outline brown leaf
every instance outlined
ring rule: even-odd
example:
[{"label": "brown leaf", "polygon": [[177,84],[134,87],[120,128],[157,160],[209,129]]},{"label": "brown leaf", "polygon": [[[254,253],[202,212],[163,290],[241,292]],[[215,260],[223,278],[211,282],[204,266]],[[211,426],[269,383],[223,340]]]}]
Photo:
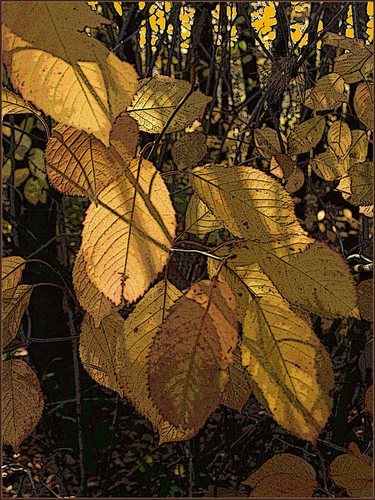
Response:
[{"label": "brown leaf", "polygon": [[2,415],[2,437],[5,444],[10,444],[16,451],[21,442],[33,432],[41,417],[44,406],[43,396],[38,379],[33,369],[23,361],[12,359],[3,362],[3,367]]},{"label": "brown leaf", "polygon": [[367,497],[371,498],[373,491],[373,467],[368,462],[367,457],[353,455],[355,454],[347,453],[341,455],[334,459],[330,466],[330,476],[338,485],[346,489],[347,492],[350,496],[362,498]]},{"label": "brown leaf", "polygon": [[195,166],[207,155],[206,136],[200,132],[184,133],[181,138],[174,142],[172,148],[171,152],[173,160],[179,169],[190,168]]},{"label": "brown leaf", "polygon": [[368,279],[361,282],[357,285],[357,289],[359,308],[360,314],[363,319],[369,321],[373,322],[373,279]]},{"label": "brown leaf", "polygon": [[356,205],[373,205],[373,174],[374,166],[372,162],[364,162],[362,163],[358,163],[354,165],[349,169],[349,173],[351,184],[351,193],[350,202]]},{"label": "brown leaf", "polygon": [[275,155],[282,152],[279,139],[277,131],[268,127],[263,128],[254,130],[254,141],[257,148],[260,154],[265,158],[270,158]]},{"label": "brown leaf", "polygon": [[374,130],[374,115],[373,111],[374,107],[373,90],[373,84],[363,82],[359,84],[355,92],[354,97],[354,108],[356,113],[358,117],[365,125],[365,126],[371,130]]},{"label": "brown leaf", "polygon": [[1,101],[2,106],[1,110],[1,114],[2,120],[6,114],[20,114],[31,113],[35,114],[39,113],[35,109],[31,104],[27,102],[18,95],[12,92],[6,88],[2,88]]},{"label": "brown leaf", "polygon": [[31,285],[18,285],[15,289],[11,289],[3,293],[3,313],[2,317],[3,327],[3,345],[6,346],[16,337],[24,314],[29,304],[30,298],[33,288]]},{"label": "brown leaf", "polygon": [[331,73],[324,76],[318,80],[312,88],[306,90],[304,105],[315,111],[323,111],[333,109],[335,109],[348,100],[348,96],[345,92],[345,81],[341,76],[335,73]]},{"label": "brown leaf", "polygon": [[349,127],[346,122],[340,120],[336,120],[330,127],[327,134],[327,139],[328,143],[332,150],[338,158],[344,157],[349,151],[352,144],[352,135]]},{"label": "brown leaf", "polygon": [[228,380],[225,386],[222,398],[221,403],[228,407],[241,411],[246,402],[250,398],[251,392],[250,377],[246,369],[242,366],[241,357],[241,352],[239,348],[236,348],[233,354],[234,361],[228,366]]},{"label": "brown leaf", "polygon": [[22,257],[16,256],[11,256],[2,258],[2,292],[4,293],[11,290],[15,291],[15,289],[19,283],[21,279],[22,273],[26,265],[26,261]]},{"label": "brown leaf", "polygon": [[325,117],[318,115],[301,123],[291,131],[288,137],[288,150],[289,154],[299,154],[306,153],[313,149],[320,141],[324,132],[326,122]]}]

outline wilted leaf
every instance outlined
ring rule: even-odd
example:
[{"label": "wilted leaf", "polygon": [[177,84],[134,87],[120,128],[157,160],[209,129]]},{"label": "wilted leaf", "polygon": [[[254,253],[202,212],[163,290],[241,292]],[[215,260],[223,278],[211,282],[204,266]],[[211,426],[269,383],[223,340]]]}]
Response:
[{"label": "wilted leaf", "polygon": [[369,205],[373,204],[373,174],[374,166],[372,162],[365,162],[361,163],[358,163],[352,166],[349,170],[349,174],[351,182],[351,195],[350,202],[356,205]]},{"label": "wilted leaf", "polygon": [[2,104],[1,115],[2,119],[7,114],[20,114],[31,113],[36,114],[37,112],[32,105],[27,102],[18,95],[5,88],[2,88],[1,103]]},{"label": "wilted leaf", "polygon": [[275,155],[281,152],[281,148],[279,138],[276,130],[272,129],[268,127],[263,128],[254,130],[254,141],[257,148],[260,154],[265,158],[270,158]]},{"label": "wilted leaf", "polygon": [[315,111],[322,111],[335,109],[348,100],[348,96],[345,92],[345,83],[343,78],[339,75],[335,73],[331,73],[319,79],[312,88],[306,90],[304,105]]},{"label": "wilted leaf", "polygon": [[98,326],[93,318],[90,314],[86,313],[81,326],[79,352],[81,361],[84,367],[89,374],[97,383],[118,393],[123,397],[123,392],[119,384],[116,371],[115,352],[117,341],[122,334],[124,326],[124,319],[113,309],[111,314],[107,315],[103,318]]},{"label": "wilted leaf", "polygon": [[18,285],[15,289],[11,289],[4,293],[3,294],[3,313],[2,317],[3,327],[3,345],[6,346],[15,338],[18,332],[23,315],[28,306],[33,287],[29,285]]},{"label": "wilted leaf", "polygon": [[27,262],[21,257],[17,256],[12,256],[8,257],[2,257],[2,292],[4,293],[10,290],[14,291],[16,287],[19,283],[24,269]]},{"label": "wilted leaf", "polygon": [[323,135],[326,121],[323,116],[316,116],[303,122],[298,125],[292,130],[288,138],[288,150],[289,154],[299,154],[306,153],[313,149],[320,141]]},{"label": "wilted leaf", "polygon": [[41,417],[44,407],[43,396],[39,381],[33,369],[23,361],[13,359],[3,362],[2,383],[2,436],[5,444],[10,444],[16,451],[21,442],[33,432]]},{"label": "wilted leaf", "polygon": [[228,167],[211,165],[194,168],[190,175],[191,182],[198,195],[208,207],[219,221],[223,223],[235,236],[246,237],[253,239],[291,233],[304,233],[294,213],[294,205],[290,196],[274,178],[254,168],[247,166]]},{"label": "wilted leaf", "polygon": [[124,323],[123,335],[119,335],[116,350],[116,362],[119,381],[125,396],[129,398],[137,411],[151,421],[153,427],[159,431],[160,443],[164,442],[177,441],[188,439],[197,433],[199,429],[184,430],[176,427],[162,417],[151,399],[148,384],[148,369],[150,349],[154,338],[163,321],[167,318],[170,308],[182,294],[171,284],[164,279],[148,291],[144,297],[138,302],[135,308]]},{"label": "wilted leaf", "polygon": [[113,311],[113,306],[109,299],[106,298],[90,280],[86,272],[84,258],[81,250],[77,253],[72,275],[75,294],[82,308],[88,312],[94,323],[94,327],[99,327],[101,320]]},{"label": "wilted leaf", "polygon": [[[152,133],[160,133],[168,122],[167,133],[174,132],[184,129],[189,126],[197,119],[201,118],[207,105],[213,99],[206,96],[199,91],[195,91],[191,92],[193,86],[188,81],[175,79],[167,76],[156,75],[156,76],[142,80],[139,85],[138,91],[134,97],[131,105],[127,110],[131,117],[135,119],[139,126],[140,130]],[[172,115],[173,119],[169,122]]]},{"label": "wilted leaf", "polygon": [[204,235],[215,230],[222,228],[223,226],[215,217],[205,204],[199,198],[196,194],[193,194],[190,199],[186,212],[185,219],[185,227],[187,232],[194,234],[200,235]]},{"label": "wilted leaf", "polygon": [[237,320],[235,299],[228,285],[220,282],[204,280],[193,285],[172,307],[167,318],[161,326],[160,331],[154,338],[150,353],[149,380],[151,396],[163,416],[174,424],[187,428],[200,428],[220,401],[227,378],[226,371],[233,358],[233,352],[237,343]]},{"label": "wilted leaf", "polygon": [[241,411],[246,402],[250,396],[251,392],[250,377],[247,371],[243,366],[241,360],[241,351],[237,347],[233,354],[234,361],[228,366],[228,380],[225,387],[221,401],[221,403],[228,407]]},{"label": "wilted leaf", "polygon": [[349,127],[346,122],[340,120],[336,120],[330,127],[327,134],[327,140],[329,145],[337,157],[340,158],[344,157],[348,152],[352,144],[352,135]]},{"label": "wilted leaf", "polygon": [[373,90],[373,84],[363,82],[359,84],[355,92],[354,97],[354,108],[357,115],[360,120],[364,123],[366,127],[373,131],[374,127],[374,115],[373,111],[374,107]]},{"label": "wilted leaf", "polygon": [[364,457],[359,457],[351,453],[347,453],[341,455],[334,459],[330,466],[330,476],[338,485],[346,489],[347,492],[350,496],[362,498],[367,497],[372,497],[373,491],[373,468]]},{"label": "wilted leaf", "polygon": [[358,302],[360,314],[362,319],[369,321],[373,321],[373,279],[368,279],[359,283],[357,286]]},{"label": "wilted leaf", "polygon": [[175,142],[173,144],[171,152],[173,160],[179,169],[188,168],[195,166],[207,155],[206,136],[200,132],[193,132],[191,133],[186,133],[179,139]]},{"label": "wilted leaf", "polygon": [[134,159],[125,173],[100,192],[97,207],[92,203],[87,212],[82,233],[82,248],[88,277],[103,294],[117,305],[124,301],[133,302],[144,293],[162,270],[169,255],[169,249],[175,233],[176,226],[175,213],[163,180],[152,163],[146,160]]},{"label": "wilted leaf", "polygon": [[286,453],[282,453],[274,456],[266,462],[243,483],[249,485],[254,488],[250,495],[252,497],[270,498],[285,497],[307,498],[312,497],[314,489],[317,488],[316,475],[315,471],[311,465],[300,457]]},{"label": "wilted leaf", "polygon": [[325,180],[330,181],[338,179],[347,174],[348,164],[345,160],[339,160],[334,152],[331,148],[327,148],[325,152],[319,154],[310,160],[310,164],[313,170],[317,175]]},{"label": "wilted leaf", "polygon": [[91,133],[107,145],[112,122],[130,103],[137,86],[136,71],[127,63],[121,61],[93,37],[80,33],[87,25],[93,28],[111,22],[97,15],[85,3],[79,2],[62,3],[56,2],[28,2],[25,16],[25,2],[9,3],[4,5],[3,20],[3,49],[12,84],[25,100],[30,101],[57,121]]}]

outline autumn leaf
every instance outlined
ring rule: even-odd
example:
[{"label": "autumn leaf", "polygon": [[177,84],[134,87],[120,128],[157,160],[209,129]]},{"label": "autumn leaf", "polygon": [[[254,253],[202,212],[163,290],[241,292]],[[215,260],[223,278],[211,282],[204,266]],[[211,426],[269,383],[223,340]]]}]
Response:
[{"label": "autumn leaf", "polygon": [[12,446],[14,450],[17,450],[21,442],[33,432],[41,417],[44,406],[43,397],[39,381],[33,369],[23,361],[12,359],[3,362],[2,369],[3,384],[2,397],[2,436],[4,443]]},{"label": "autumn leaf", "polygon": [[250,381],[250,377],[247,371],[243,366],[241,360],[241,351],[237,347],[233,354],[234,361],[228,366],[228,380],[225,386],[221,401],[220,402],[226,406],[236,410],[241,411],[246,402],[249,398],[252,392]]},{"label": "autumn leaf", "polygon": [[273,498],[285,497],[308,498],[312,497],[314,489],[317,488],[316,475],[315,471],[311,465],[303,459],[294,455],[287,453],[282,453],[274,456],[266,462],[243,483],[253,487],[250,497]]},{"label": "autumn leaf", "polygon": [[362,319],[373,322],[373,279],[368,279],[360,282],[357,286],[358,302],[360,314]]},{"label": "autumn leaf", "polygon": [[102,320],[113,311],[114,307],[110,300],[104,296],[90,280],[87,274],[84,258],[82,250],[79,250],[75,260],[72,276],[75,294],[82,308],[90,314],[90,321],[94,322],[94,327],[98,328]]},{"label": "autumn leaf", "polygon": [[173,143],[171,152],[173,160],[179,169],[190,168],[197,165],[201,161],[203,160],[207,153],[206,136],[200,132],[184,133],[177,141]]},{"label": "autumn leaf", "polygon": [[369,205],[373,204],[373,174],[374,166],[372,162],[364,162],[362,163],[358,163],[354,165],[349,169],[349,173],[351,184],[351,195],[350,200],[352,204],[357,205]]},{"label": "autumn leaf", "polygon": [[303,122],[293,129],[288,137],[288,150],[289,154],[299,154],[306,153],[313,149],[320,141],[323,135],[326,121],[323,116],[316,116]]},{"label": "autumn leaf", "polygon": [[215,217],[205,204],[199,198],[196,194],[193,194],[190,199],[189,203],[186,210],[185,221],[185,225],[186,231],[193,234],[200,235],[204,235],[215,230],[222,228],[223,226]]},{"label": "autumn leaf", "polygon": [[338,158],[344,157],[349,151],[352,144],[352,135],[349,127],[346,122],[340,120],[336,120],[330,127],[327,134],[327,141],[332,150]]},{"label": "autumn leaf", "polygon": [[90,314],[86,313],[81,326],[79,353],[82,364],[91,377],[99,384],[116,392],[123,396],[123,392],[117,378],[115,359],[115,352],[117,341],[123,330],[124,326],[124,321],[120,314],[114,310],[104,317],[98,326],[93,318]]},{"label": "autumn leaf", "polygon": [[3,326],[3,342],[4,346],[8,345],[17,335],[23,316],[29,304],[31,294],[33,287],[29,285],[20,285],[13,289],[3,292],[3,314],[2,318]]},{"label": "autumn leaf", "polygon": [[167,317],[170,309],[182,294],[168,281],[164,280],[149,290],[136,306],[124,323],[123,333],[118,337],[116,351],[116,364],[119,381],[125,396],[128,397],[139,413],[151,421],[152,425],[159,433],[159,442],[182,441],[191,437],[198,432],[198,428],[185,430],[174,426],[162,417],[151,398],[148,383],[148,370],[150,350],[154,338],[163,322]]},{"label": "autumn leaf", "polygon": [[306,90],[304,105],[315,111],[323,111],[338,108],[342,103],[347,102],[348,98],[347,94],[345,92],[345,81],[339,74],[333,73],[329,73],[318,80],[313,87]]},{"label": "autumn leaf", "polygon": [[290,196],[274,178],[257,169],[247,166],[237,166],[233,167],[210,165],[206,165],[192,170],[190,177],[193,188],[201,199],[213,213],[215,217],[227,227],[235,236],[254,239],[279,235],[287,233],[304,233],[294,212],[294,204]]},{"label": "autumn leaf", "polygon": [[310,164],[312,169],[317,175],[325,180],[330,181],[338,179],[344,176],[347,172],[348,168],[348,164],[345,160],[341,160],[337,157],[335,153],[331,148],[327,148],[325,152],[319,154],[310,160]]},{"label": "autumn leaf", "polygon": [[333,72],[342,76],[347,84],[352,84],[365,79],[373,72],[373,53],[370,46],[362,45],[362,46],[356,41],[352,42],[351,46],[347,47],[349,51],[335,58]]},{"label": "autumn leaf", "polygon": [[289,156],[282,154],[277,154],[271,158],[270,165],[270,173],[281,179],[286,191],[291,194],[299,190],[303,186],[305,179],[303,172],[295,163]]},{"label": "autumn leaf", "polygon": [[2,257],[2,293],[13,290],[14,292],[21,279],[22,273],[26,265],[26,261],[22,257],[16,256],[12,256],[8,257]]},{"label": "autumn leaf", "polygon": [[18,95],[12,92],[6,88],[2,88],[1,95],[1,103],[2,105],[1,110],[1,114],[2,120],[6,114],[23,114],[28,113],[37,114],[37,112],[32,105],[27,102]]},{"label": "autumn leaf", "polygon": [[176,229],[175,213],[165,183],[151,162],[143,159],[134,159],[123,176],[118,178],[101,191],[98,197],[98,206],[91,204],[87,212],[82,233],[82,248],[88,277],[100,291],[117,306],[123,301],[133,302],[144,293],[162,270],[167,260]]},{"label": "autumn leaf", "polygon": [[373,84],[365,83],[364,82],[359,84],[355,92],[354,97],[354,108],[357,115],[359,119],[364,123],[366,127],[373,131],[374,127],[374,120],[373,111],[374,107],[373,90]]},{"label": "autumn leaf", "polygon": [[222,393],[227,380],[226,371],[233,358],[233,352],[238,341],[236,307],[234,297],[227,284],[216,281],[203,280],[193,285],[172,307],[167,318],[162,324],[159,332],[154,338],[150,353],[149,380],[151,396],[163,416],[175,425],[185,428],[200,428],[221,400]]},{"label": "autumn leaf", "polygon": [[188,81],[175,79],[167,76],[155,75],[154,77],[145,79],[140,82],[137,92],[133,99],[132,104],[127,109],[130,116],[136,120],[139,126],[140,130],[150,133],[160,133],[167,124],[166,133],[175,132],[184,129],[189,126],[197,119],[201,119],[207,104],[213,99],[206,96],[199,91],[192,91],[192,85]]},{"label": "autumn leaf", "polygon": [[373,491],[373,467],[369,462],[368,458],[360,455],[359,456],[352,453],[348,453],[340,455],[334,459],[329,468],[331,478],[340,486],[346,489],[349,496],[358,497],[360,498],[367,497],[371,498]]},{"label": "autumn leaf", "polygon": [[373,414],[373,401],[374,397],[373,390],[373,385],[372,385],[366,390],[365,397],[365,411],[371,414]]},{"label": "autumn leaf", "polygon": [[254,141],[257,148],[260,154],[265,158],[270,158],[275,155],[282,152],[279,137],[276,131],[269,127],[264,127],[261,129],[254,129]]},{"label": "autumn leaf", "polygon": [[4,61],[8,68],[12,84],[25,100],[29,101],[57,121],[92,134],[108,146],[112,123],[116,117],[129,106],[137,86],[136,72],[128,63],[121,61],[94,38],[78,32],[88,26],[95,28],[110,22],[94,13],[88,6],[81,2],[60,3],[56,2],[27,2],[27,8],[24,2],[12,3],[4,4],[3,19],[3,49],[5,54]]}]

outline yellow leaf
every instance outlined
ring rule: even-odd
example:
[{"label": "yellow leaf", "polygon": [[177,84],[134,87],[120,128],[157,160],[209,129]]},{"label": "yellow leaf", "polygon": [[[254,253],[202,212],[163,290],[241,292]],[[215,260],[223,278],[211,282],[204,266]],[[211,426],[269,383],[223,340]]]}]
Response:
[{"label": "yellow leaf", "polygon": [[90,314],[86,313],[81,326],[79,352],[81,361],[84,367],[89,374],[97,383],[118,393],[123,397],[123,392],[117,378],[115,358],[115,352],[117,341],[123,330],[124,326],[124,319],[114,309],[111,313],[103,318],[98,326],[93,318]]},{"label": "yellow leaf", "polygon": [[360,314],[362,319],[373,322],[373,279],[368,279],[359,283],[357,286],[358,302]]},{"label": "yellow leaf", "polygon": [[191,133],[186,133],[179,139],[175,142],[173,144],[171,152],[173,160],[179,169],[189,168],[197,165],[207,154],[206,137],[202,132],[193,132]]},{"label": "yellow leaf", "polygon": [[316,476],[315,471],[311,465],[301,458],[287,453],[282,453],[274,456],[266,462],[243,483],[249,485],[253,488],[250,497],[273,498],[293,497],[302,498],[307,498],[312,497],[314,489],[317,488]]},{"label": "yellow leaf", "polygon": [[303,122],[293,129],[288,137],[288,150],[289,154],[299,154],[306,153],[313,149],[320,141],[323,135],[326,121],[323,116],[316,116]]},{"label": "yellow leaf", "polygon": [[11,256],[2,258],[2,292],[4,293],[10,290],[14,292],[21,279],[22,273],[26,265],[26,261],[22,257],[16,256]]},{"label": "yellow leaf", "polygon": [[329,356],[309,325],[293,312],[283,298],[272,296],[255,298],[249,303],[243,325],[243,335],[241,347],[243,364],[248,370],[267,404],[267,408],[278,423],[299,437],[314,442],[324,427],[330,414],[332,404],[331,391],[333,387],[333,372]]},{"label": "yellow leaf", "polygon": [[144,297],[140,300],[124,323],[123,334],[118,337],[116,352],[116,364],[119,381],[126,397],[128,397],[138,412],[150,420],[154,428],[159,431],[160,442],[180,441],[188,439],[197,433],[199,429],[183,430],[174,426],[162,417],[152,401],[149,390],[148,381],[148,370],[150,349],[155,335],[163,322],[166,318],[171,307],[182,294],[169,282],[163,280],[148,291]]},{"label": "yellow leaf", "polygon": [[327,134],[327,138],[328,144],[338,158],[344,157],[349,151],[352,144],[352,135],[349,127],[346,122],[340,120],[336,120],[330,127]]},{"label": "yellow leaf", "polygon": [[82,250],[79,250],[74,265],[72,276],[75,294],[80,304],[89,314],[93,322],[95,327],[99,327],[101,321],[113,311],[113,306],[109,299],[106,298],[90,280],[87,274]]},{"label": "yellow leaf", "polygon": [[9,158],[2,166],[1,172],[2,182],[3,184],[9,181],[10,178],[12,174],[12,160]]},{"label": "yellow leaf", "polygon": [[348,163],[345,159],[339,160],[331,148],[327,148],[325,152],[319,154],[310,160],[310,164],[313,170],[317,175],[325,180],[330,181],[335,180],[340,178],[346,174],[348,169]]},{"label": "yellow leaf", "polygon": [[275,155],[281,152],[281,148],[277,131],[268,127],[263,128],[254,130],[254,138],[255,144],[260,154],[265,158],[270,158]]},{"label": "yellow leaf", "polygon": [[348,100],[348,96],[345,92],[345,83],[343,78],[339,75],[335,73],[331,73],[319,79],[312,88],[306,90],[304,103],[307,107],[316,111],[321,111],[335,109]]},{"label": "yellow leaf", "polygon": [[98,194],[98,206],[91,204],[87,212],[82,233],[82,249],[86,265],[86,271],[89,278],[100,291],[117,305],[123,301],[132,302],[141,296],[163,269],[169,254],[169,250],[175,234],[176,226],[175,213],[164,181],[151,162],[143,159],[134,159],[123,177],[119,177]]},{"label": "yellow leaf", "polygon": [[3,325],[3,342],[4,346],[8,345],[17,335],[23,315],[29,304],[31,294],[33,287],[29,285],[18,285],[15,289],[11,289],[3,293],[3,313],[2,317]]},{"label": "yellow leaf", "polygon": [[128,63],[121,61],[103,45],[95,39],[79,32],[87,26],[94,28],[111,22],[95,14],[84,2],[61,3],[57,2],[21,2],[4,4],[3,49],[12,84],[25,100],[30,101],[57,121],[91,133],[108,146],[112,121],[130,104],[138,82],[135,71]]},{"label": "yellow leaf", "polygon": [[33,369],[23,361],[12,359],[3,362],[2,383],[3,381],[2,402],[2,437],[5,444],[10,444],[16,451],[21,442],[33,432],[41,417],[44,406],[43,396],[39,381]]},{"label": "yellow leaf", "polygon": [[204,280],[194,284],[172,307],[167,318],[160,327],[160,331],[154,338],[150,353],[149,380],[151,396],[163,416],[175,425],[185,428],[200,428],[219,403],[227,380],[227,368],[233,360],[233,353],[238,341],[236,308],[235,299],[228,285],[217,281]]},{"label": "yellow leaf", "polygon": [[334,67],[333,69],[334,73],[340,74],[349,85],[365,79],[373,72],[373,52],[369,46],[358,47],[357,45],[353,44],[349,51],[335,58]]},{"label": "yellow leaf", "polygon": [[364,162],[362,163],[358,163],[354,165],[349,169],[349,173],[351,184],[351,191],[352,195],[350,199],[350,202],[356,205],[373,205],[373,174],[374,166],[372,162]]},{"label": "yellow leaf", "polygon": [[30,113],[37,114],[37,112],[32,105],[27,102],[18,95],[5,88],[2,88],[1,102],[2,104],[1,114],[2,120],[6,114],[23,114]]},{"label": "yellow leaf", "polygon": [[223,227],[221,223],[217,220],[213,214],[204,203],[205,202],[201,201],[197,195],[193,194],[191,198],[187,207],[185,218],[185,225],[186,231],[193,234],[200,235],[204,235],[210,232],[214,231]]},{"label": "yellow leaf", "polygon": [[369,205],[371,206],[360,206],[359,209],[359,213],[369,218],[373,218],[374,214],[374,205]]},{"label": "yellow leaf", "polygon": [[135,119],[139,125],[140,130],[151,133],[160,133],[168,123],[167,132],[175,132],[184,129],[189,126],[197,119],[201,119],[207,104],[213,99],[206,96],[199,91],[191,92],[192,87],[190,82],[183,80],[179,80],[166,76],[157,75],[153,77],[144,79],[140,82],[138,90],[133,100],[131,105],[127,110],[131,117]]},{"label": "yellow leaf", "polygon": [[27,167],[25,168],[19,168],[14,171],[14,186],[17,187],[18,187],[23,184],[30,175],[30,171]]},{"label": "yellow leaf", "polygon": [[237,347],[233,354],[234,361],[228,366],[228,380],[225,386],[221,401],[222,404],[228,407],[241,411],[246,402],[250,396],[251,392],[250,377],[246,369],[242,366],[241,357],[241,351]]},{"label": "yellow leaf", "polygon": [[338,485],[346,489],[349,496],[363,498],[367,497],[371,498],[373,493],[373,467],[364,458],[366,457],[359,457],[349,453],[338,456],[333,461],[330,466],[330,476]]},{"label": "yellow leaf", "polygon": [[207,206],[218,220],[222,223],[236,236],[254,239],[268,237],[272,235],[282,235],[294,233],[304,233],[294,212],[294,204],[290,196],[274,178],[254,168],[247,166],[238,166],[230,167],[211,165],[206,165],[192,170],[190,177],[192,185],[199,197]]},{"label": "yellow leaf", "polygon": [[355,92],[354,97],[354,108],[357,115],[359,119],[364,123],[366,127],[370,129],[371,131],[374,130],[374,115],[373,111],[374,107],[373,90],[373,84],[363,82],[359,84]]}]

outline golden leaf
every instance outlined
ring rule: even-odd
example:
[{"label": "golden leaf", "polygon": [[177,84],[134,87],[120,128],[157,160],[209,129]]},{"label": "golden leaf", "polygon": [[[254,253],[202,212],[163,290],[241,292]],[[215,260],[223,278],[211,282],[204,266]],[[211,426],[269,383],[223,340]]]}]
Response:
[{"label": "golden leaf", "polygon": [[198,235],[204,235],[210,232],[214,231],[223,227],[223,225],[217,220],[213,214],[199,197],[193,193],[188,204],[185,217],[185,229],[190,233]]},{"label": "golden leaf", "polygon": [[267,404],[267,408],[278,423],[299,437],[314,442],[325,425],[330,414],[332,403],[330,392],[333,387],[333,372],[329,356],[309,325],[293,312],[282,298],[274,296],[266,296],[259,298],[255,298],[249,303],[243,325],[243,335],[241,347],[242,355],[242,363],[248,370]]},{"label": "golden leaf", "polygon": [[270,173],[281,179],[284,185],[287,192],[291,194],[299,190],[303,186],[305,178],[303,173],[301,169],[296,166],[295,162],[293,162],[289,156],[282,154],[277,154],[271,158],[270,165]]},{"label": "golden leaf", "polygon": [[207,154],[206,137],[202,132],[193,132],[191,133],[186,133],[179,139],[175,142],[173,144],[171,152],[173,160],[179,169],[190,168],[197,165]]},{"label": "golden leaf", "polygon": [[354,42],[347,52],[335,58],[333,71],[343,77],[346,83],[351,84],[358,82],[365,79],[373,72],[373,53],[370,47],[365,45],[361,47]]},{"label": "golden leaf", "polygon": [[172,307],[167,318],[162,324],[159,332],[154,338],[150,353],[149,377],[150,393],[161,414],[175,425],[185,428],[200,428],[219,403],[227,380],[227,368],[233,360],[233,353],[238,341],[236,308],[235,299],[228,285],[217,281],[204,280],[194,284]]},{"label": "golden leaf", "polygon": [[362,319],[373,322],[373,279],[368,279],[359,283],[357,286],[358,302],[360,314]]},{"label": "golden leaf", "polygon": [[94,28],[111,22],[94,13],[88,6],[81,2],[60,3],[56,2],[34,2],[9,3],[4,6],[3,49],[12,84],[25,100],[29,101],[59,122],[72,126],[92,134],[108,146],[112,121],[130,104],[137,86],[136,72],[130,64],[121,61],[103,45],[95,39],[79,32],[87,26]]},{"label": "golden leaf", "polygon": [[263,128],[254,130],[254,141],[257,148],[260,154],[265,158],[270,158],[275,155],[281,152],[281,148],[277,131],[268,127]]},{"label": "golden leaf", "polygon": [[313,149],[320,141],[324,132],[326,120],[324,116],[316,116],[303,122],[293,129],[288,137],[288,150],[289,154],[299,154],[306,153]]},{"label": "golden leaf", "polygon": [[322,45],[329,45],[338,48],[346,50],[354,50],[358,51],[364,48],[364,41],[359,39],[347,38],[346,36],[337,34],[332,32],[328,32],[323,35],[322,41]]},{"label": "golden leaf", "polygon": [[345,92],[345,81],[341,76],[335,73],[331,73],[319,79],[312,88],[306,90],[304,105],[315,111],[321,111],[335,109],[348,100],[348,96]]},{"label": "golden leaf", "polygon": [[5,115],[10,114],[21,114],[30,113],[37,114],[37,112],[32,105],[27,102],[18,95],[12,92],[6,88],[2,88],[1,102],[2,106],[1,113],[2,120]]},{"label": "golden leaf", "polygon": [[364,162],[367,157],[368,147],[369,143],[367,137],[366,132],[362,130],[352,130],[352,144],[349,153],[350,164],[352,165],[358,163]]},{"label": "golden leaf", "polygon": [[150,349],[154,338],[163,321],[167,318],[170,309],[176,301],[182,294],[169,282],[163,280],[148,291],[145,295],[137,304],[132,312],[124,323],[123,334],[118,337],[116,352],[116,364],[119,381],[125,396],[128,397],[138,412],[151,421],[154,428],[159,431],[160,442],[180,441],[188,439],[197,433],[199,429],[184,430],[174,426],[163,418],[153,403],[150,394],[148,384],[148,369]]},{"label": "golden leaf", "polygon": [[347,492],[350,496],[362,498],[367,497],[371,498],[373,493],[373,467],[368,462],[367,457],[357,456],[351,453],[347,453],[341,455],[334,459],[330,466],[330,476],[338,485],[346,489]]},{"label": "golden leaf", "polygon": [[362,163],[358,163],[354,165],[349,169],[349,173],[351,184],[351,192],[350,203],[357,205],[373,205],[373,172],[374,166],[372,162],[364,162]]},{"label": "golden leaf", "polygon": [[97,207],[92,203],[87,212],[82,233],[82,248],[88,277],[103,294],[118,306],[122,301],[133,302],[144,293],[162,270],[167,260],[176,229],[175,213],[164,181],[152,163],[143,159],[134,159],[125,173],[100,192]]},{"label": "golden leaf", "polygon": [[346,122],[340,120],[336,120],[330,127],[327,134],[327,138],[328,144],[337,157],[340,158],[344,157],[349,151],[352,144],[352,135],[349,127]]},{"label": "golden leaf", "polygon": [[304,233],[294,213],[294,204],[290,196],[282,187],[277,180],[263,172],[249,166],[238,166],[230,167],[211,165],[205,165],[192,170],[190,177],[192,185],[198,195],[211,211],[217,219],[221,222],[236,236],[254,239],[272,235],[283,235],[291,233]]},{"label": "golden leaf", "polygon": [[137,92],[133,99],[132,103],[127,110],[131,117],[135,119],[139,126],[140,130],[151,133],[160,133],[168,123],[166,133],[175,132],[184,129],[189,126],[197,119],[201,118],[207,105],[213,99],[206,96],[199,91],[192,92],[192,85],[188,81],[175,79],[167,76],[157,75],[151,78],[147,78],[141,81]]},{"label": "golden leaf", "polygon": [[26,261],[22,257],[16,256],[11,256],[9,257],[3,257],[1,263],[2,261],[2,292],[4,293],[9,290],[14,290],[19,283],[21,279],[22,273],[26,265]]},{"label": "golden leaf", "polygon": [[274,456],[266,462],[243,483],[249,485],[253,488],[250,497],[272,498],[276,497],[279,498],[288,497],[307,498],[312,497],[314,489],[317,488],[316,475],[315,471],[311,465],[303,459],[294,455],[286,453],[282,453]]},{"label": "golden leaf", "polygon": [[13,289],[9,290],[3,294],[3,315],[2,319],[3,323],[3,344],[8,345],[17,335],[21,322],[23,316],[29,304],[31,294],[33,287],[29,285],[20,285]]},{"label": "golden leaf", "polygon": [[371,414],[373,414],[373,401],[374,397],[373,392],[373,385],[372,385],[366,390],[365,397],[365,411]]},{"label": "golden leaf", "polygon": [[2,383],[3,381],[2,402],[2,437],[5,444],[10,444],[16,451],[21,442],[33,432],[41,417],[44,406],[43,396],[39,381],[33,369],[23,361],[12,359],[3,362]]},{"label": "golden leaf", "polygon": [[246,402],[250,396],[251,392],[250,377],[247,371],[243,366],[241,360],[241,351],[237,347],[233,354],[234,361],[228,366],[228,380],[225,386],[221,401],[222,404],[228,407],[241,411]]},{"label": "golden leaf", "polygon": [[359,84],[355,92],[354,97],[354,108],[356,113],[358,117],[365,125],[368,128],[372,131],[374,130],[374,115],[373,111],[374,107],[373,90],[373,84],[363,82]]},{"label": "golden leaf", "polygon": [[310,164],[313,170],[317,175],[325,180],[330,181],[335,180],[340,178],[346,174],[348,169],[348,165],[347,161],[338,159],[336,155],[332,149],[328,147],[326,151],[319,154],[310,160]]},{"label": "golden leaf", "polygon": [[374,205],[371,205],[367,206],[360,206],[359,209],[359,213],[369,218],[373,218],[374,216]]},{"label": "golden leaf", "polygon": [[84,257],[81,249],[79,251],[75,260],[72,276],[75,294],[79,302],[83,309],[88,312],[94,323],[94,326],[98,328],[102,320],[113,311],[113,306],[109,299],[106,298],[90,280],[86,271]]},{"label": "golden leaf", "polygon": [[124,319],[113,309],[111,314],[105,316],[97,327],[95,320],[90,314],[86,313],[81,326],[79,352],[81,361],[84,367],[89,374],[97,383],[118,393],[123,397],[123,392],[117,378],[115,358],[115,352],[117,341],[123,330],[124,326]]}]

